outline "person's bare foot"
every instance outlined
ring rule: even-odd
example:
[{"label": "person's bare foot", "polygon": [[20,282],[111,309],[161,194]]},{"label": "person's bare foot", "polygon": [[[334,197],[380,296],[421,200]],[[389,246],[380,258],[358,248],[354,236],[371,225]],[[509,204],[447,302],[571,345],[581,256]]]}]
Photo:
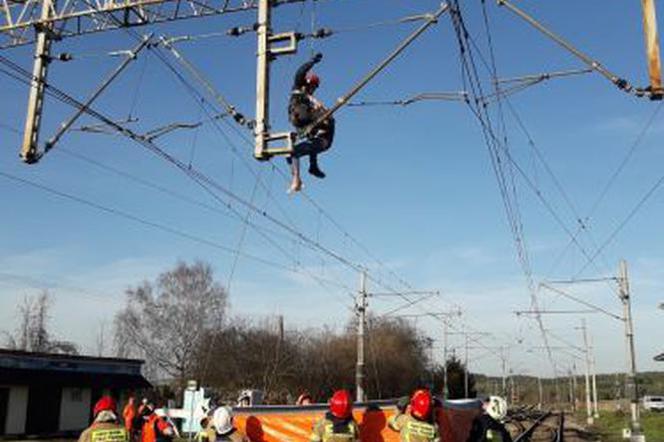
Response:
[{"label": "person's bare foot", "polygon": [[294,179],[291,184],[291,185],[288,190],[288,194],[296,193],[302,190],[303,186],[302,180]]}]

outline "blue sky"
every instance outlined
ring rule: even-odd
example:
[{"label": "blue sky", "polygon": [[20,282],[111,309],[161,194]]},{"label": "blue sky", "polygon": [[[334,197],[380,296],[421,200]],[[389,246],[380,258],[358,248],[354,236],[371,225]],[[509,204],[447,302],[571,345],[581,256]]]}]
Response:
[{"label": "blue sky", "polygon": [[[155,142],[167,152],[205,172],[219,183],[351,261],[368,267],[373,277],[403,290],[387,268],[419,289],[440,289],[442,296],[409,312],[435,311],[459,304],[470,327],[495,333],[486,345],[511,345],[514,371],[551,374],[545,356],[534,358],[515,342],[541,346],[535,323],[517,319],[512,310],[529,308],[529,297],[481,131],[464,104],[431,100],[404,107],[345,108],[338,113],[335,145],[321,160],[328,179],[305,178],[306,197],[285,195],[284,162],[255,163],[249,145],[224,121],[166,135]],[[117,135],[70,132],[38,165],[26,166],[16,158],[20,135],[0,126],[0,171],[247,253],[289,265],[299,260],[299,273],[287,272],[241,257],[231,278],[234,255],[0,177],[3,213],[0,219],[0,329],[13,330],[15,306],[23,297],[47,286],[55,297],[53,324],[59,335],[92,350],[101,323],[109,327],[115,311],[122,306],[124,289],[171,267],[179,260],[204,259],[213,265],[221,282],[230,286],[231,314],[242,316],[284,314],[289,327],[342,326],[349,317],[350,295],[339,284],[355,290],[359,276],[353,271],[305,247],[291,235],[254,213],[250,218],[272,242],[239,220],[183,175],[136,144]],[[622,93],[597,74],[548,81],[509,98],[578,213],[584,218],[659,104]],[[591,1],[539,2],[522,6],[612,70],[640,86],[647,82],[639,5]],[[661,225],[664,198],[658,190],[605,249],[596,269],[591,266],[582,276],[615,274],[620,257],[630,261],[640,367],[658,369],[651,356],[663,350],[655,324],[663,320],[656,304],[664,299]],[[275,129],[287,130],[286,107],[293,72],[313,50],[322,52],[320,98],[330,104],[366,73],[415,27],[411,24],[341,32],[327,40],[301,43],[299,55],[277,59],[273,66],[272,119]],[[150,50],[140,56],[94,106],[116,119],[139,117],[130,127],[140,133],[175,122],[194,122],[207,118],[196,102]],[[462,91],[456,36],[448,17],[444,17],[358,95],[357,100],[397,100],[423,92]],[[664,130],[664,115],[659,115],[587,224],[593,238],[579,237],[587,250],[604,241],[662,174],[659,139]],[[584,67],[580,62],[493,2],[486,2],[500,78]],[[221,37],[177,44],[180,49],[242,113],[254,113],[255,38],[249,34],[237,38]],[[372,0],[339,2],[317,1],[314,15],[310,4],[280,7],[274,11],[274,30],[310,31],[312,18],[320,25],[337,31],[437,9],[437,1]],[[515,182],[535,281],[575,276],[586,260],[574,247],[552,272],[551,268],[570,238],[519,176]],[[136,45],[128,35],[121,31],[64,40],[55,45],[55,52],[72,52],[79,60],[51,65],[50,82],[78,98],[86,97],[120,60],[104,53]],[[511,116],[505,114],[511,154],[570,230],[576,230],[575,217]],[[620,322],[589,315],[600,372],[624,369]],[[198,35],[253,23],[253,13],[181,22],[154,28],[156,35]],[[27,94],[25,87],[3,76],[0,82],[0,122],[20,131]],[[211,205],[213,210],[162,193],[80,159],[80,155]],[[479,1],[463,5],[468,28],[486,55],[486,35]],[[573,293],[618,312],[619,304],[608,286],[572,287]],[[72,110],[59,102],[47,101],[41,138],[45,141]],[[579,344],[578,317],[545,318],[547,329]],[[29,68],[31,47],[7,50],[2,54]],[[377,315],[400,305],[398,298],[373,299],[370,307]],[[473,365],[473,369],[497,374],[500,365],[496,358],[485,358]],[[441,323],[423,319],[416,324],[433,337],[441,338]],[[542,293],[542,304],[551,308],[574,308],[558,297]],[[323,288],[310,275],[337,281]],[[570,364],[564,355],[557,355],[561,368]],[[85,116],[77,126],[97,123]],[[234,205],[242,217],[247,209]],[[371,290],[385,290],[370,282]]]}]

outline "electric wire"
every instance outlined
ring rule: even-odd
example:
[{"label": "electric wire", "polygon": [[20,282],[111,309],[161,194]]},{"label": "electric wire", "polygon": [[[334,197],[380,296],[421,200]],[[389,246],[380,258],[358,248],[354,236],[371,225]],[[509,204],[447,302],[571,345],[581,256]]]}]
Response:
[{"label": "electric wire", "polygon": [[[232,211],[234,210],[228,203],[222,200],[210,187],[216,188],[217,190],[222,189],[227,196],[233,195],[232,199],[235,201],[242,201],[244,205],[252,210],[260,213],[265,217],[272,220],[274,222],[279,220],[270,216],[264,211],[260,211],[254,206],[228,190],[200,172],[186,167],[178,160],[156,146],[153,142],[149,141],[130,130],[116,123],[107,117],[88,107],[87,108],[68,95],[48,83],[44,83],[48,94],[54,96],[64,102],[78,108],[83,109],[88,114],[98,119],[119,132],[147,148],[153,153],[160,157],[166,159],[179,169],[184,171],[191,179],[210,194],[214,198],[221,202]],[[31,74],[0,55],[0,62],[11,66],[31,78]],[[0,68],[0,72],[27,84],[31,81],[23,79],[19,76]],[[279,246],[275,245],[276,248],[282,252],[288,257],[289,253]],[[274,244],[273,240],[265,235],[262,235],[269,241]],[[311,275],[314,280],[318,280],[315,275]],[[281,223],[282,227],[286,225]],[[297,261],[297,265],[301,265]]]}]

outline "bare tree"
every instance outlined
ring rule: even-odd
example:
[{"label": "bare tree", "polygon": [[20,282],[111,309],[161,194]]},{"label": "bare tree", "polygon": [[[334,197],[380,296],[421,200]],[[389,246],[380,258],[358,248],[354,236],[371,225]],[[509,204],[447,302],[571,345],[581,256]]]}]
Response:
[{"label": "bare tree", "polygon": [[17,350],[36,352],[71,354],[78,354],[78,347],[72,342],[55,339],[52,334],[48,329],[48,323],[50,318],[49,313],[52,306],[51,297],[47,291],[44,291],[35,297],[26,296],[21,304],[17,308],[18,317],[20,322],[14,333],[5,333],[6,345],[10,348]]},{"label": "bare tree", "polygon": [[146,282],[138,286],[127,290],[126,307],[116,315],[114,322],[116,350],[119,356],[133,356],[145,358],[148,375],[154,377],[173,377],[181,387],[193,372],[197,355],[204,346],[206,338],[212,330],[221,328],[227,303],[227,294],[223,287],[214,280],[212,270],[209,264],[198,262],[191,264],[180,262],[171,270],[160,275],[154,283]]}]

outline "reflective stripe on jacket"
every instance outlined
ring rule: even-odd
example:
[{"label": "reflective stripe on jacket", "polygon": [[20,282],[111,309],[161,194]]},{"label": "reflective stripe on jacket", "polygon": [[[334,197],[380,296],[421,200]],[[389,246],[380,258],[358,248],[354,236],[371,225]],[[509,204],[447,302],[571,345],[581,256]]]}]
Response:
[{"label": "reflective stripe on jacket", "polygon": [[440,437],[437,424],[421,421],[408,414],[397,414],[388,420],[388,425],[391,429],[400,433],[401,442],[440,442]]},{"label": "reflective stripe on jacket", "polygon": [[310,442],[355,442],[359,440],[359,430],[354,420],[350,419],[343,429],[344,430],[335,432],[335,428],[334,422],[327,418],[323,418],[314,425],[313,431],[310,437]]}]

